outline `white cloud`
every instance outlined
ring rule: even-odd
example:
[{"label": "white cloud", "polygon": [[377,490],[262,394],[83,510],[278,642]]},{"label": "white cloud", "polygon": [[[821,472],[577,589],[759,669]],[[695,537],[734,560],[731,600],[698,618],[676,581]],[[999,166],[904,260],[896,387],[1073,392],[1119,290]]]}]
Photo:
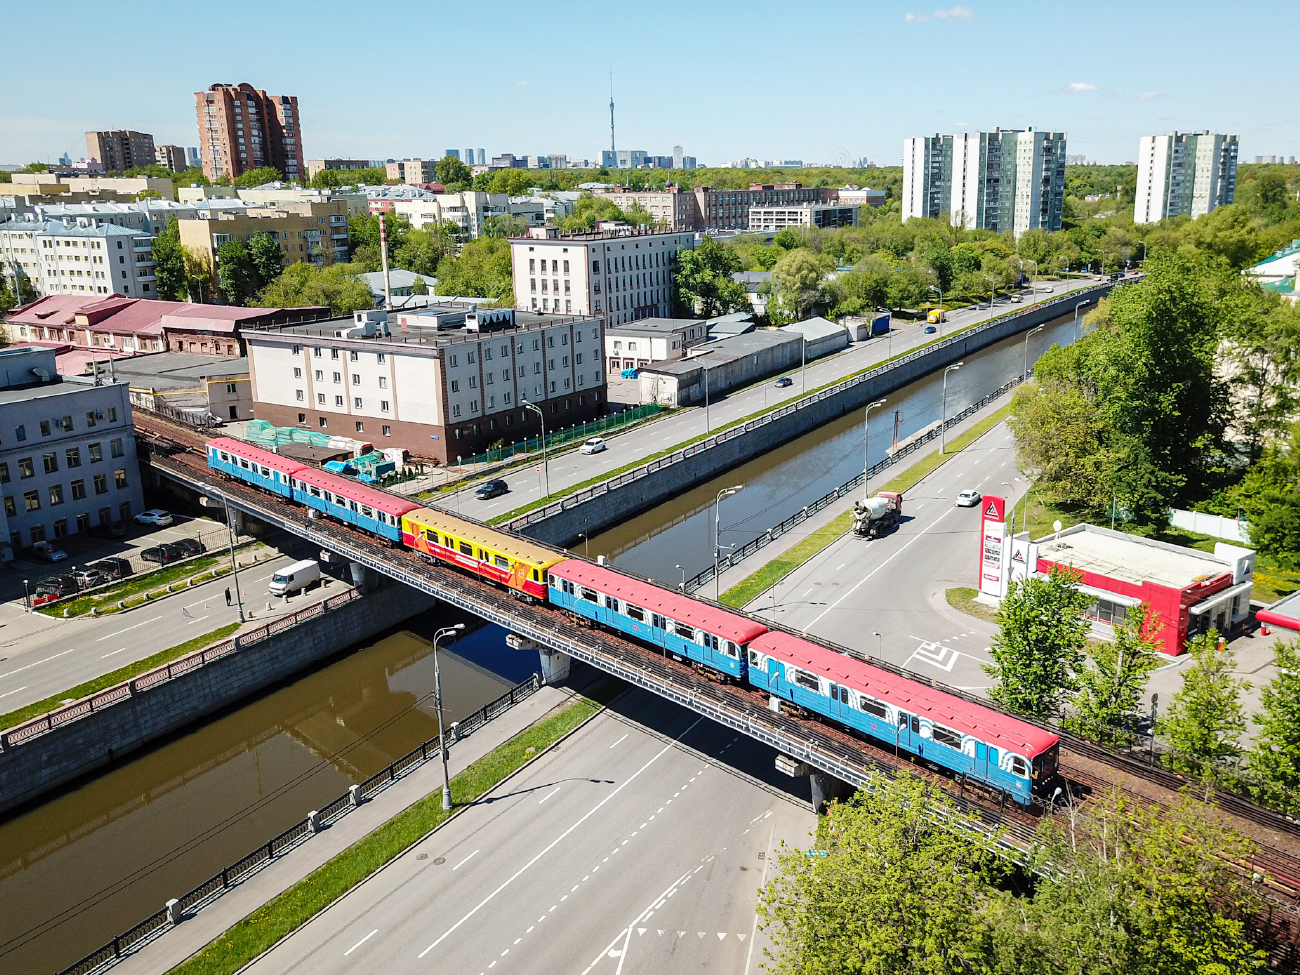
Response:
[{"label": "white cloud", "polygon": [[1145,101],[1158,99],[1166,97],[1164,94],[1153,91],[1148,91],[1139,95],[1139,100]]},{"label": "white cloud", "polygon": [[1089,83],[1075,82],[1067,85],[1064,91],[1079,93],[1096,93],[1102,90],[1099,86]]},{"label": "white cloud", "polygon": [[526,87],[529,85],[529,81],[525,80],[521,80],[516,83],[520,87]]},{"label": "white cloud", "polygon": [[933,20],[959,19],[969,21],[973,21],[975,14],[972,8],[960,5],[947,9],[936,10],[928,14],[907,13],[904,19],[906,23],[922,23]]}]

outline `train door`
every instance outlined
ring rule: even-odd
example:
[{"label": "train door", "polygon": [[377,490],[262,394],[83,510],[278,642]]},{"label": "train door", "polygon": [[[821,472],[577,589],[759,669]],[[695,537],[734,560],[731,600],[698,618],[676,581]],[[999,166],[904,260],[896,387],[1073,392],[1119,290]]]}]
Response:
[{"label": "train door", "polygon": [[845,724],[849,724],[850,710],[848,705],[849,697],[848,689],[832,682],[830,686],[831,703],[829,709],[830,716],[835,720]]},{"label": "train door", "polygon": [[898,743],[900,748],[914,754],[922,754],[922,740],[920,736],[920,720],[917,716],[901,710],[898,713]]}]

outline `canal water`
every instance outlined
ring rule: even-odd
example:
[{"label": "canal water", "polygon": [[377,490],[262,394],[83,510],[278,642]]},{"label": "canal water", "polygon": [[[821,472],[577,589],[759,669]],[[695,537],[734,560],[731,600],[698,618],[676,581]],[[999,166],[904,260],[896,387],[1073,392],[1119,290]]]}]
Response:
[{"label": "canal water", "polygon": [[[673,586],[707,568],[714,559],[715,502],[720,489],[743,484],[743,490],[721,500],[721,546],[741,546],[863,471],[863,411],[858,409],[823,426],[588,540],[587,555],[605,555],[611,563]],[[886,405],[871,411],[868,448],[871,465],[885,458],[895,439],[895,420],[900,441],[940,420],[943,398],[942,373],[932,374],[887,395]],[[1006,339],[966,358],[961,369],[947,374],[946,416],[956,414],[1024,372],[1027,342],[1023,335]],[[1068,345],[1074,338],[1073,314],[1052,321],[1028,339],[1029,364],[1054,344]],[[885,473],[878,478],[881,485],[892,475]]]},{"label": "canal water", "polygon": [[29,811],[0,822],[0,971],[10,975],[48,975],[69,965],[267,841],[439,732],[431,694],[433,683],[432,635],[435,629],[458,622],[477,628],[452,644],[440,643],[439,660],[448,720],[461,720],[537,670],[537,654],[514,651],[505,645],[505,631],[443,606],[373,640],[337,661],[214,720]]}]

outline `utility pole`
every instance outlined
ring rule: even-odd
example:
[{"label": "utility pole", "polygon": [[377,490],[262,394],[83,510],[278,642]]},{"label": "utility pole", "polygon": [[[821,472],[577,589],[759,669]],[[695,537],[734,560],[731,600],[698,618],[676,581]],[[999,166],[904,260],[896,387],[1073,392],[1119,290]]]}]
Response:
[{"label": "utility pole", "polygon": [[615,139],[614,112],[614,102],[612,88],[612,68],[610,71],[610,100],[609,104],[610,112],[611,142],[611,152],[612,162],[615,167],[618,165],[616,152]]}]

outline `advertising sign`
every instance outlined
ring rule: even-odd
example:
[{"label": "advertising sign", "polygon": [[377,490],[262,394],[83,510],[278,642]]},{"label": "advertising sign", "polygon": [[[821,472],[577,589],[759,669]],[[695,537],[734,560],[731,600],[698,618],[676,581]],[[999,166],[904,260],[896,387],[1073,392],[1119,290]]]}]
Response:
[{"label": "advertising sign", "polygon": [[1000,599],[1004,594],[1007,565],[1007,527],[1005,519],[1005,498],[986,496],[982,500],[981,529],[980,592]]}]

